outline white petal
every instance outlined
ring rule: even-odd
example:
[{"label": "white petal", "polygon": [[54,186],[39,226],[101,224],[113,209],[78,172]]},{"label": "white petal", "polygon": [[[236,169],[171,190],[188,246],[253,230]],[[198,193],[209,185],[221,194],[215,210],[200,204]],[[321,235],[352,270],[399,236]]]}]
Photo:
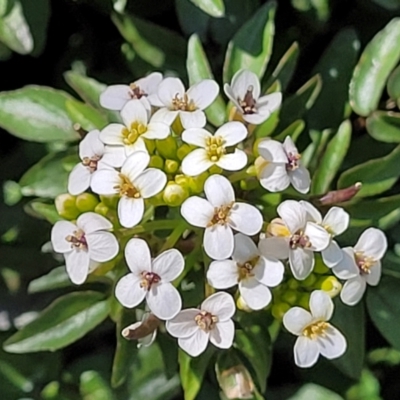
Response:
[{"label": "white petal", "polygon": [[233,76],[232,81],[232,90],[236,98],[238,97],[243,100],[248,90],[252,90],[253,98],[258,100],[260,93],[260,83],[258,78],[256,74],[251,71],[247,70],[240,70]]},{"label": "white petal", "polygon": [[151,140],[157,139],[161,140],[167,138],[170,133],[170,126],[164,123],[160,122],[152,122],[152,121],[148,124],[147,129],[147,130],[143,135],[142,133],[142,137],[148,139],[153,139]]},{"label": "white petal", "polygon": [[83,250],[75,250],[64,254],[65,259],[66,263],[66,270],[70,278],[73,283],[79,285],[84,283],[89,272],[90,257],[87,251]]},{"label": "white petal", "polygon": [[304,233],[309,239],[311,243],[311,249],[315,251],[321,251],[327,248],[330,242],[331,238],[329,233],[322,227],[318,225],[313,222],[307,222]]},{"label": "white petal", "polygon": [[354,251],[351,247],[347,247],[342,249],[342,258],[332,269],[333,273],[340,279],[348,279],[353,278],[359,276],[359,269],[356,264],[355,259]]},{"label": "white petal", "polygon": [[144,212],[144,202],[143,198],[134,198],[122,197],[118,204],[118,215],[121,225],[126,228],[131,228],[137,225],[141,220],[143,216]]},{"label": "white petal", "polygon": [[152,122],[159,122],[167,124],[169,126],[173,123],[179,113],[178,111],[172,111],[167,108],[161,108],[153,114],[152,118]]},{"label": "white petal", "polygon": [[115,288],[115,295],[117,299],[123,306],[128,308],[132,308],[136,306],[142,302],[145,297],[146,293],[146,289],[140,287],[140,282],[141,278],[139,276],[129,273],[120,279],[117,284]]},{"label": "white petal", "polygon": [[335,236],[339,235],[345,231],[349,227],[350,216],[346,211],[341,208],[337,207],[332,207],[328,212],[324,218],[322,223],[324,227],[329,227],[329,229]]},{"label": "white petal", "polygon": [[97,171],[93,175],[91,181],[91,187],[94,192],[101,195],[113,195],[117,193],[115,186],[118,186],[120,183],[120,179],[119,174],[116,170],[110,169],[102,169]]},{"label": "white petal", "polygon": [[183,159],[181,167],[184,174],[190,176],[195,176],[199,175],[204,172],[211,167],[214,163],[208,159],[206,149],[200,148],[192,151]]},{"label": "white petal", "polygon": [[68,221],[57,221],[53,227],[51,233],[51,238],[52,246],[55,252],[59,253],[63,253],[70,252],[72,248],[71,243],[66,240],[66,236],[72,235],[78,229],[76,225]]},{"label": "white petal", "polygon": [[296,365],[303,368],[307,368],[313,366],[317,362],[319,355],[319,347],[316,341],[310,339],[306,337],[301,337],[301,336],[297,338],[294,348],[294,356]]},{"label": "white petal", "polygon": [[224,140],[224,146],[226,147],[235,145],[243,141],[247,136],[247,130],[243,123],[236,121],[232,121],[224,124],[216,131],[214,136],[216,137],[221,136]]},{"label": "white petal", "polygon": [[278,109],[281,105],[282,101],[282,93],[278,92],[276,92],[261,97],[257,100],[256,104],[257,110],[258,108],[258,113],[262,114],[266,114],[267,112],[272,113]]},{"label": "white petal", "polygon": [[195,128],[203,128],[206,124],[206,117],[204,112],[200,110],[196,110],[194,111],[179,111],[179,114],[182,126],[186,129]]},{"label": "white petal", "polygon": [[162,283],[155,285],[154,284],[151,288],[147,293],[146,300],[148,306],[154,315],[160,319],[167,320],[173,318],[181,311],[182,307],[182,301],[178,290],[169,282]]},{"label": "white petal", "polygon": [[125,258],[128,266],[131,272],[139,277],[143,271],[151,271],[151,256],[149,247],[145,240],[137,238],[130,239],[125,248]]},{"label": "white petal", "polygon": [[183,130],[182,137],[181,135],[183,141],[189,144],[205,148],[206,144],[206,139],[214,136],[211,133],[206,130],[202,128],[192,128],[184,131]]},{"label": "white petal", "polygon": [[263,218],[261,212],[255,207],[249,204],[243,203],[235,203],[231,210],[229,217],[229,223],[232,228],[247,235],[251,236],[257,234],[261,230],[263,222]]},{"label": "white petal", "polygon": [[264,107],[259,109],[256,113],[250,114],[243,114],[243,119],[250,124],[257,125],[261,124],[269,118],[271,114],[268,108]]},{"label": "white petal", "polygon": [[387,248],[387,240],[385,234],[381,230],[374,228],[369,228],[363,232],[354,248],[356,252],[360,251],[376,260],[380,260],[386,252]]},{"label": "white petal", "polygon": [[221,225],[217,224],[211,227],[208,227],[205,229],[203,242],[205,251],[207,255],[211,258],[215,260],[223,260],[228,258],[232,255],[234,247],[233,234],[232,229],[227,225]]},{"label": "white petal", "polygon": [[304,167],[300,165],[296,170],[292,171],[288,171],[288,175],[291,182],[293,186],[298,192],[303,193],[303,194],[308,192],[310,188],[311,180],[309,171]]},{"label": "white petal", "polygon": [[196,357],[205,351],[209,340],[209,334],[198,328],[194,334],[188,337],[181,338],[181,336],[178,340],[178,345],[186,352],[192,357]]},{"label": "white petal", "polygon": [[243,264],[256,257],[260,255],[257,247],[253,241],[247,236],[241,233],[237,233],[234,237],[234,250],[232,258],[236,262]]},{"label": "white petal", "polygon": [[269,139],[265,139],[259,143],[258,148],[259,153],[265,160],[270,162],[286,164],[288,160],[287,156],[281,143],[277,141]]},{"label": "white petal", "polygon": [[79,145],[79,155],[82,160],[85,156],[91,158],[95,156],[101,157],[104,152],[104,145],[100,138],[100,131],[96,130],[91,130],[93,131],[88,132],[84,138]]},{"label": "white petal", "polygon": [[259,249],[263,256],[267,257],[271,256],[280,259],[287,259],[289,256],[289,239],[281,237],[270,237],[272,238],[267,238],[260,240],[258,245]]},{"label": "white petal", "polygon": [[214,212],[214,207],[206,200],[197,196],[192,196],[183,202],[181,209],[181,214],[185,219],[188,222],[192,225],[198,227],[206,227],[208,223],[212,220]]},{"label": "white petal", "polygon": [[165,106],[163,104],[158,97],[159,96],[155,93],[148,95],[147,98],[143,97],[140,100],[142,101],[146,99],[150,104],[151,106],[156,107],[161,107]]},{"label": "white petal", "polygon": [[122,132],[125,127],[124,125],[116,123],[112,123],[108,125],[101,131],[100,136],[101,141],[106,144],[111,145],[124,145]]},{"label": "white petal", "polygon": [[125,125],[129,128],[132,123],[137,122],[147,127],[148,117],[146,109],[140,100],[134,99],[126,103],[126,104],[121,111],[121,116],[123,121]]},{"label": "white petal", "polygon": [[103,168],[103,164],[116,168],[120,168],[123,164],[126,159],[125,150],[126,149],[122,146],[105,146],[105,148],[103,156],[99,162],[98,165],[98,169]]},{"label": "white petal", "polygon": [[243,113],[243,110],[239,103],[238,98],[233,91],[231,86],[229,84],[225,83],[224,86],[224,91],[226,95],[232,102],[239,112]]},{"label": "white petal", "polygon": [[81,163],[78,163],[72,170],[69,175],[68,180],[68,192],[75,196],[80,194],[84,192],[89,188],[92,175],[89,169]]},{"label": "white petal", "polygon": [[263,284],[270,287],[274,287],[281,283],[283,279],[284,271],[284,267],[282,263],[278,260],[274,258],[261,256],[258,262],[253,270],[256,279]]},{"label": "white petal", "polygon": [[108,232],[94,232],[86,235],[86,240],[88,245],[88,249],[91,259],[97,262],[106,262],[114,258],[118,254],[119,248],[118,242],[114,235]]},{"label": "white petal", "polygon": [[350,306],[356,305],[361,299],[366,289],[366,280],[361,276],[359,276],[348,280],[344,285],[340,294],[341,300],[346,304]]},{"label": "white petal", "polygon": [[162,82],[163,76],[160,72],[153,72],[146,76],[135,81],[134,84],[138,87],[144,92],[148,95],[156,92],[160,83]]},{"label": "white petal", "polygon": [[291,268],[293,274],[295,278],[299,280],[303,280],[307,278],[310,273],[311,273],[314,266],[314,255],[312,251],[307,250],[300,248],[290,249],[289,254],[289,261]]},{"label": "white petal", "polygon": [[252,278],[242,280],[239,284],[239,290],[245,302],[251,309],[255,310],[259,310],[267,306],[271,302],[272,296],[270,291],[267,287],[260,283],[254,278]]},{"label": "white petal", "polygon": [[168,282],[172,281],[178,277],[182,272],[184,268],[185,261],[182,255],[178,250],[174,249],[166,250],[153,260],[152,269],[153,272],[160,276],[163,282]]},{"label": "white petal", "polygon": [[235,311],[235,303],[232,296],[227,293],[223,292],[217,292],[204,300],[201,305],[201,310],[206,311],[218,317],[219,321],[222,322],[229,320],[234,315]]},{"label": "white petal", "polygon": [[259,177],[261,186],[271,192],[279,192],[284,190],[290,185],[290,180],[286,169],[286,165],[284,164],[267,163],[262,169]]},{"label": "white petal", "polygon": [[286,329],[291,333],[298,336],[302,334],[305,328],[312,323],[313,319],[311,313],[304,309],[299,307],[292,307],[285,313],[283,319],[283,323]]},{"label": "white petal", "polygon": [[157,194],[162,191],[166,184],[167,178],[164,172],[158,169],[153,168],[149,168],[139,175],[135,179],[134,183],[140,194],[142,198],[149,198]]},{"label": "white petal", "polygon": [[226,289],[232,287],[238,283],[239,276],[238,271],[238,267],[235,261],[229,260],[225,260],[221,261],[212,261],[207,272],[207,280],[211,286],[217,289]]},{"label": "white petal", "polygon": [[247,163],[247,156],[245,152],[241,150],[237,149],[235,149],[234,153],[229,153],[225,154],[222,156],[220,158],[216,163],[217,166],[225,170],[232,171],[236,171],[241,169],[245,167]]},{"label": "white petal", "polygon": [[188,89],[187,94],[189,101],[192,100],[198,109],[203,110],[213,103],[217,96],[219,92],[219,85],[213,80],[209,79],[205,79],[193,85]]},{"label": "white petal", "polygon": [[120,84],[118,85],[112,85],[107,87],[105,91],[101,93],[100,98],[100,105],[104,108],[117,111],[121,110],[128,100],[129,101],[131,98],[131,90],[129,86]]},{"label": "white petal", "polygon": [[310,300],[310,310],[312,315],[315,320],[326,321],[330,320],[332,316],[333,311],[334,307],[333,303],[329,295],[325,291],[319,290],[315,290],[311,293]]},{"label": "white petal", "polygon": [[210,335],[210,340],[212,344],[219,348],[223,349],[227,349],[232,347],[234,336],[235,331],[234,324],[232,320],[227,320],[229,321],[220,322],[215,325],[214,329],[211,330]]},{"label": "white petal", "polygon": [[211,175],[206,181],[204,187],[204,191],[207,198],[211,205],[215,207],[220,207],[225,205],[229,205],[230,203],[235,201],[235,196],[234,191],[232,185],[229,180],[221,175]]},{"label": "white petal", "polygon": [[128,157],[122,166],[121,173],[129,178],[133,183],[136,178],[143,172],[150,162],[150,158],[149,154],[143,151],[137,151]]},{"label": "white petal", "polygon": [[345,353],[347,347],[347,343],[345,338],[341,332],[336,328],[330,325],[325,332],[326,337],[318,336],[317,340],[320,354],[329,359],[333,359],[337,358],[341,356]]},{"label": "white petal", "polygon": [[371,267],[369,274],[365,275],[367,283],[372,286],[376,286],[379,282],[381,277],[381,263],[382,262],[378,261]]},{"label": "white petal", "polygon": [[[320,212],[310,203],[306,201],[301,200],[299,203],[300,203],[302,207],[306,210],[307,214],[307,221],[316,222],[314,223],[321,224],[322,222],[322,217]],[[322,225],[325,226],[325,224]]]},{"label": "white petal", "polygon": [[289,136],[287,136],[284,141],[283,144],[284,149],[287,154],[297,155],[299,154],[297,148],[294,143],[291,137]]},{"label": "white petal", "polygon": [[77,226],[81,229],[87,234],[98,231],[103,230],[110,230],[113,226],[109,220],[98,214],[93,212],[88,212],[83,214],[78,217],[77,222]]},{"label": "white petal", "polygon": [[336,265],[342,260],[343,256],[342,250],[339,246],[336,241],[332,240],[331,241],[329,245],[326,249],[321,252],[322,258],[325,265],[330,268],[334,267]]},{"label": "white petal", "polygon": [[166,326],[167,331],[174,337],[188,337],[193,335],[200,328],[195,321],[195,317],[199,314],[199,309],[186,309],[178,313],[174,318],[167,321]]},{"label": "white petal", "polygon": [[172,108],[172,100],[177,96],[182,99],[185,93],[185,89],[182,82],[179,78],[169,77],[166,78],[159,84],[157,94],[160,101],[168,108]]},{"label": "white petal", "polygon": [[277,212],[283,220],[291,233],[295,233],[299,230],[304,228],[306,224],[306,212],[299,202],[292,200],[287,200],[278,205]]}]

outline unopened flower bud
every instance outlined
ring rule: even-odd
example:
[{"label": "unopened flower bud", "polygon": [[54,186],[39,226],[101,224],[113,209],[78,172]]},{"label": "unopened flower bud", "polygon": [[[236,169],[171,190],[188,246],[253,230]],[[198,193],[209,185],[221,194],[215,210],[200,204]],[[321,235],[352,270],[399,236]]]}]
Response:
[{"label": "unopened flower bud", "polygon": [[147,150],[150,155],[153,154],[156,148],[156,146],[154,142],[154,140],[144,139],[146,147]]},{"label": "unopened flower bud", "polygon": [[179,185],[173,181],[169,181],[171,182],[168,182],[166,187],[164,190],[163,195],[163,199],[166,204],[172,207],[180,206],[189,196],[190,194],[188,190],[184,187]]},{"label": "unopened flower bud", "polygon": [[302,281],[301,284],[304,287],[312,287],[315,283],[317,280],[316,275],[314,274],[310,274],[307,278]]},{"label": "unopened flower bud", "polygon": [[191,188],[194,194],[195,193],[200,193],[203,191],[205,182],[209,176],[210,176],[208,172],[203,172],[203,173],[197,176],[191,178]]},{"label": "unopened flower bud", "polygon": [[310,293],[303,293],[299,298],[297,305],[307,310],[309,310]]},{"label": "unopened flower bud", "polygon": [[120,198],[118,195],[112,196],[110,196],[100,195],[100,200],[103,205],[111,209],[117,209],[118,203],[118,202]]},{"label": "unopened flower bud", "polygon": [[267,166],[268,162],[263,157],[259,156],[260,157],[257,157],[254,163],[254,167],[256,172],[256,175],[259,179],[260,177],[261,171]]},{"label": "unopened flower bud", "polygon": [[161,157],[157,155],[154,155],[150,157],[149,167],[160,169],[163,169],[164,165],[164,159]]},{"label": "unopened flower bud", "polygon": [[336,296],[341,292],[342,286],[340,282],[338,281],[336,277],[332,276],[328,277],[323,281],[321,285],[321,289],[326,292],[332,298]]},{"label": "unopened flower bud", "polygon": [[297,299],[297,295],[296,291],[292,290],[285,290],[281,297],[283,301],[291,305],[293,305],[296,303]]},{"label": "unopened flower bud", "polygon": [[189,145],[185,143],[179,147],[177,151],[177,155],[179,159],[179,160],[183,160],[184,157],[192,151],[192,146]]},{"label": "unopened flower bud", "polygon": [[151,345],[154,341],[157,333],[157,329],[161,321],[157,317],[150,313],[145,313],[145,314],[142,320],[130,325],[122,330],[121,334],[125,339],[130,340],[138,340],[138,347],[142,346],[147,347]]},{"label": "unopened flower bud", "polygon": [[85,213],[83,212],[93,211],[99,202],[98,198],[94,195],[89,193],[83,193],[79,195],[78,195],[75,202],[76,206],[80,212]]},{"label": "unopened flower bud", "polygon": [[168,159],[165,161],[164,170],[167,174],[172,174],[176,173],[179,167],[179,163],[177,161]]},{"label": "unopened flower bud", "polygon": [[248,307],[247,303],[245,301],[242,296],[239,296],[236,301],[236,305],[238,309],[244,311],[248,312],[252,312],[253,311],[252,309]]},{"label": "unopened flower bud", "polygon": [[160,155],[165,159],[173,159],[177,160],[177,144],[175,139],[170,135],[165,139],[161,140],[157,140],[155,141],[156,145],[156,148],[159,154]]},{"label": "unopened flower bud", "polygon": [[268,224],[266,233],[266,237],[283,237],[290,236],[290,232],[281,218],[275,218]]},{"label": "unopened flower bud", "polygon": [[69,194],[62,194],[58,196],[57,196],[55,200],[55,206],[59,215],[63,218],[67,219],[68,220],[73,220],[77,218],[79,216],[80,212],[78,208],[76,206],[76,196],[73,196]]},{"label": "unopened flower bud", "polygon": [[97,204],[94,210],[94,212],[98,214],[103,216],[107,216],[109,209],[103,202],[101,202]]},{"label": "unopened flower bud", "polygon": [[241,180],[240,183],[240,188],[243,190],[248,190],[246,191],[254,190],[258,185],[258,181],[254,179],[250,179],[252,180]]},{"label": "unopened flower bud", "polygon": [[[223,392],[227,399],[252,399],[255,387],[254,383],[249,372],[242,363],[236,365],[226,369],[218,368],[217,374],[217,378],[220,386]],[[240,362],[239,358],[237,362]]]},{"label": "unopened flower bud", "polygon": [[353,185],[347,188],[333,191],[331,191],[321,197],[317,200],[320,205],[332,205],[348,201],[352,199],[358,192],[361,189],[362,185],[359,181]]},{"label": "unopened flower bud", "polygon": [[171,124],[171,128],[176,135],[181,135],[184,129],[181,122],[180,116],[178,116],[174,121],[172,125]]},{"label": "unopened flower bud", "polygon": [[282,320],[283,317],[286,312],[290,309],[290,305],[286,303],[282,302],[278,302],[280,303],[275,303],[272,307],[271,312],[273,317],[278,320]]}]

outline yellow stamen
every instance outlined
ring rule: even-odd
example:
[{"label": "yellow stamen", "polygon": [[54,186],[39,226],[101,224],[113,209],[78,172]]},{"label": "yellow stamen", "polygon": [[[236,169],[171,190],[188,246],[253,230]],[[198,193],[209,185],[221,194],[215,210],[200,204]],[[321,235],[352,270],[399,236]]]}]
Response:
[{"label": "yellow stamen", "polygon": [[314,340],[319,337],[326,337],[326,330],[329,328],[330,324],[324,321],[320,321],[312,323],[303,330],[303,336],[307,337]]},{"label": "yellow stamen", "polygon": [[128,177],[120,173],[119,176],[122,182],[118,185],[114,186],[114,189],[118,192],[121,197],[124,196],[131,198],[139,198],[141,197],[140,193],[136,187],[131,182]]}]

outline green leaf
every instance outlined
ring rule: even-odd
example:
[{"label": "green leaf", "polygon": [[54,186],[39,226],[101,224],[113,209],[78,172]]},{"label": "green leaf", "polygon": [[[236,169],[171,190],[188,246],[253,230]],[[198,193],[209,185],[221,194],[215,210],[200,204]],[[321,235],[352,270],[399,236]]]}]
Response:
[{"label": "green leaf", "polygon": [[400,98],[400,66],[396,67],[389,77],[387,84],[387,90],[390,97],[395,100],[399,100]]},{"label": "green leaf", "polygon": [[212,346],[208,346],[207,350],[202,354],[198,357],[194,358],[190,357],[187,353],[180,349],[178,358],[180,367],[180,374],[181,382],[184,392],[184,400],[194,400],[200,389],[201,388],[204,376],[211,358],[214,354],[215,350]]},{"label": "green leaf", "polygon": [[332,182],[341,166],[349,148],[351,142],[352,128],[350,121],[346,120],[339,127],[338,131],[330,141],[318,165],[312,181],[312,193],[317,194],[321,194],[327,192]]},{"label": "green leaf", "polygon": [[376,140],[388,143],[400,143],[400,113],[380,111],[375,111],[367,118],[366,123],[366,127],[369,134]]},{"label": "green leaf", "polygon": [[400,294],[399,290],[400,284],[400,280],[389,276],[383,276],[380,283],[375,287],[369,287],[367,294],[367,305],[369,314],[376,327],[390,344],[397,349],[400,350],[400,337],[398,333],[400,330]]},{"label": "green leaf", "polygon": [[332,325],[336,327],[342,332],[346,339],[347,343],[347,349],[344,355],[339,358],[332,361],[335,366],[345,374],[351,378],[356,380],[360,379],[364,363],[365,353],[365,317],[364,306],[362,302],[354,306],[350,306],[344,305],[338,298],[335,302],[335,309],[332,320]]},{"label": "green leaf", "polygon": [[314,74],[319,73],[322,80],[322,87],[321,92],[310,111],[307,119],[311,129],[322,130],[328,128],[332,128],[336,130],[344,119],[345,105],[348,101],[348,88],[354,67],[356,65],[360,44],[356,32],[352,29],[345,29],[337,34],[324,53],[313,71]]},{"label": "green leaf", "polygon": [[80,379],[80,392],[82,400],[110,400],[114,399],[113,393],[111,389],[107,383],[97,371],[86,371],[81,374]]},{"label": "green leaf", "polygon": [[400,0],[372,0],[372,1],[388,10],[396,10],[400,8]]},{"label": "green leaf", "polygon": [[28,289],[28,293],[36,293],[48,291],[62,288],[71,286],[71,282],[66,270],[65,266],[61,266],[51,270],[49,273],[33,280],[29,284]]},{"label": "green leaf", "polygon": [[81,102],[75,99],[68,99],[66,102],[66,109],[68,114],[70,118],[74,123],[78,123],[84,130],[89,131],[96,129],[101,129],[107,125],[107,120],[97,110],[92,107]]},{"label": "green leaf", "polygon": [[362,183],[362,187],[356,196],[359,197],[365,197],[379,194],[391,188],[396,182],[400,175],[400,171],[398,167],[400,164],[400,146],[397,146],[391,153],[384,157],[370,160],[364,163],[351,168],[343,173],[340,177],[338,183],[338,187],[339,189],[348,187],[360,181]]},{"label": "green leaf", "polygon": [[10,337],[4,344],[3,348],[7,351],[13,353],[25,353],[41,351],[53,351],[65,347],[79,339],[99,324],[107,317],[109,309],[107,301],[103,300],[104,296],[100,293],[92,291],[82,291],[68,294],[57,299],[52,304],[42,311],[38,317],[32,322]]},{"label": "green leaf", "polygon": [[203,11],[213,17],[219,18],[224,16],[225,10],[225,8],[223,0],[189,0]]},{"label": "green leaf", "polygon": [[368,116],[372,111],[376,110],[384,88],[389,75],[400,59],[400,22],[400,18],[394,18],[379,32],[374,37],[365,48],[356,67],[349,87],[350,103],[354,111],[361,116]]},{"label": "green leaf", "polygon": [[[188,45],[188,51],[186,64],[190,85],[197,83],[204,79],[214,79],[209,62],[203,48],[200,40],[198,36],[195,34],[189,38]],[[219,126],[223,124],[225,120],[225,112],[226,106],[221,94],[216,99],[205,111],[206,114],[209,121],[216,126]]]},{"label": "green leaf", "polygon": [[0,126],[14,135],[23,139],[36,142],[44,142],[61,141],[65,142],[72,141],[79,139],[78,134],[74,131],[72,123],[67,113],[65,103],[67,100],[72,98],[65,92],[46,87],[32,86],[28,86],[21,89],[13,91],[0,93]]},{"label": "green leaf", "polygon": [[36,218],[44,219],[53,224],[58,221],[64,219],[60,217],[54,204],[49,204],[36,200],[34,200],[24,205],[24,211],[28,214]]},{"label": "green leaf", "polygon": [[299,136],[303,131],[305,127],[305,122],[302,120],[297,120],[293,122],[286,128],[276,136],[273,138],[279,141],[284,141],[284,139],[288,136],[290,136],[295,143]]},{"label": "green leaf", "polygon": [[287,399],[289,400],[343,400],[343,398],[337,394],[321,386],[312,383],[308,383],[303,385],[301,389],[294,395]]},{"label": "green leaf", "polygon": [[276,9],[276,2],[270,1],[256,11],[253,17],[244,24],[233,38],[228,46],[223,69],[223,78],[224,82],[230,82],[234,74],[241,69],[247,69],[253,72],[261,79],[267,67],[272,51],[273,41],[275,30],[274,18]]}]

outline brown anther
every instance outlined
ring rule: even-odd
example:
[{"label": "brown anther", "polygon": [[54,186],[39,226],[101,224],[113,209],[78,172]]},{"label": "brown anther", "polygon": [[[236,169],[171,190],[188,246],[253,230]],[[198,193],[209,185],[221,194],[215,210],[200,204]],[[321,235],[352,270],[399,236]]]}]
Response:
[{"label": "brown anther", "polygon": [[88,247],[84,232],[79,229],[75,231],[74,230],[73,235],[68,235],[65,239],[66,241],[71,243],[71,248],[74,248],[82,250],[86,250]]},{"label": "brown anther", "polygon": [[253,270],[259,260],[259,256],[257,256],[247,261],[243,264],[236,263],[239,270],[239,279],[240,281],[249,277],[255,276],[254,275]]},{"label": "brown anther", "polygon": [[257,112],[256,103],[256,102],[253,96],[253,90],[254,90],[253,86],[249,86],[243,99],[243,100],[239,98],[238,100],[239,104],[243,110],[244,115],[245,114],[253,114]]},{"label": "brown anther", "polygon": [[141,197],[140,193],[136,187],[131,182],[128,177],[120,173],[119,176],[121,180],[120,184],[113,187],[119,194],[121,196],[125,196],[131,198],[139,198]]},{"label": "brown anther", "polygon": [[211,314],[211,313],[205,311],[201,311],[196,315],[195,320],[195,321],[199,327],[201,329],[206,332],[208,332],[214,328],[216,323],[218,322],[218,317]]},{"label": "brown anther", "polygon": [[301,159],[301,155],[299,154],[297,154],[287,153],[288,161],[286,165],[286,170],[291,171],[293,171],[299,168],[299,160]]},{"label": "brown anther", "polygon": [[146,272],[142,272],[142,279],[140,282],[140,287],[148,291],[150,290],[153,284],[158,284],[161,280],[160,276],[152,272],[150,272],[144,271]]},{"label": "brown anther", "polygon": [[229,222],[229,218],[230,212],[233,206],[234,202],[229,203],[231,204],[220,206],[222,207],[215,207],[213,216],[209,223],[208,222],[207,227],[210,227],[217,224],[222,225],[224,225]]},{"label": "brown anther", "polygon": [[180,97],[178,92],[172,100],[172,104],[173,110],[188,111],[193,111],[197,109],[197,108],[193,100],[189,99],[186,93],[183,96],[183,98]]},{"label": "brown anther", "polygon": [[319,321],[313,323],[306,327],[303,331],[303,336],[307,337],[314,340],[318,337],[326,337],[326,330],[329,328],[330,324],[324,321]]},{"label": "brown anther", "polygon": [[133,83],[132,83],[129,85],[131,90],[129,94],[132,99],[139,99],[144,96],[147,96],[147,93],[142,90],[141,89],[140,87]]},{"label": "brown anther", "polygon": [[84,157],[82,160],[82,164],[86,167],[88,168],[91,173],[95,172],[97,170],[98,162],[101,158],[101,157],[96,155],[92,157]]},{"label": "brown anther", "polygon": [[291,236],[289,243],[291,248],[295,249],[299,247],[304,248],[310,248],[312,245],[307,235],[305,235],[303,231],[299,231],[297,232]]}]

